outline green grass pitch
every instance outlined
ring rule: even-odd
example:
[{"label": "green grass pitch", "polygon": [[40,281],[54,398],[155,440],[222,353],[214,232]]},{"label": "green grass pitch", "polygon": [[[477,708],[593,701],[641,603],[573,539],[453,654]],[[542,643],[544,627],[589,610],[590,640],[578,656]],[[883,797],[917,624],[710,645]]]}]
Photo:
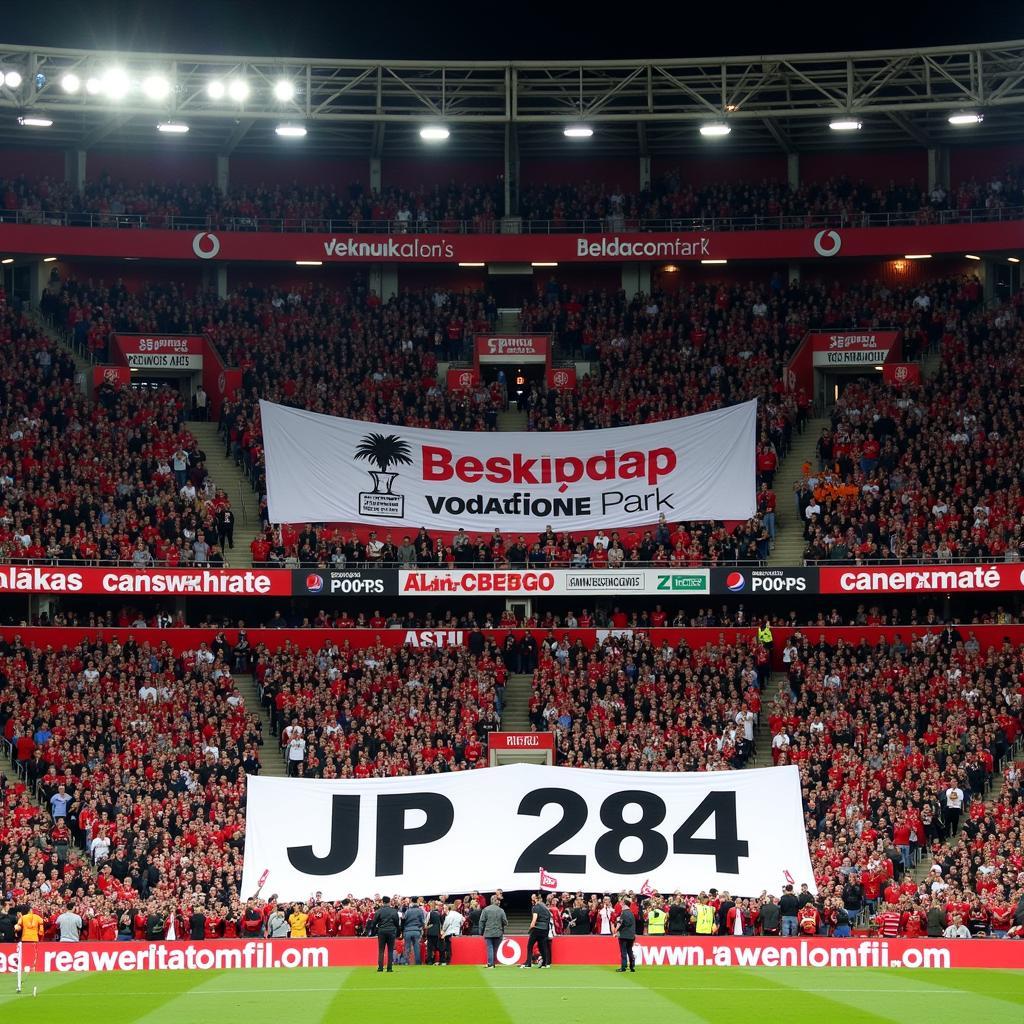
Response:
[{"label": "green grass pitch", "polygon": [[428,1018],[450,1024],[592,1024],[596,1021],[663,1021],[684,1024],[712,1022],[819,1021],[954,1024],[969,1022],[1024,1022],[1024,977],[1021,972],[992,970],[816,969],[786,968],[639,968],[636,974],[618,975],[612,967],[556,967],[548,971],[474,967],[398,967],[391,976],[368,969],[197,971],[25,976],[22,994],[15,994],[15,977],[7,975],[0,998],[0,1019],[19,1021],[101,1021],[105,1024],[189,1024],[200,1021],[218,1024],[258,1024],[265,1021],[338,1022],[349,1021],[400,1022]]}]

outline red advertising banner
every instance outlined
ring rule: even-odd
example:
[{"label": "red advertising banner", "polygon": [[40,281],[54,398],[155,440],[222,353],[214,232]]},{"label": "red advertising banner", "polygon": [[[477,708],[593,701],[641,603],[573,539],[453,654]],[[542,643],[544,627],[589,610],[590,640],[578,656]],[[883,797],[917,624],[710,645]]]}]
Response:
[{"label": "red advertising banner", "polygon": [[548,750],[555,751],[554,734],[548,731],[523,733],[511,732],[491,732],[488,736],[488,744],[490,750]]},{"label": "red advertising banner", "polygon": [[201,336],[147,335],[139,334],[115,334],[114,339],[114,350],[129,367],[140,369],[173,370],[203,370],[203,358],[207,349],[207,340]]},{"label": "red advertising banner", "polygon": [[93,367],[93,388],[97,389],[105,384],[110,384],[116,387],[124,387],[130,385],[131,375],[129,367],[125,366],[115,366],[108,365]]},{"label": "red advertising banner", "polygon": [[467,390],[475,387],[479,380],[477,369],[467,367],[453,368],[449,367],[446,376],[446,384],[449,391]]},{"label": "red advertising banner", "polygon": [[197,569],[141,569],[42,565],[38,566],[0,566],[0,594],[25,593],[139,596],[292,596],[292,575],[290,570]]},{"label": "red advertising banner", "polygon": [[1024,590],[1024,567],[1018,563],[999,563],[990,565],[867,567],[821,567],[819,581],[820,594],[862,593],[867,594],[942,594],[962,592],[1008,592]]},{"label": "red advertising banner", "polygon": [[[1024,942],[1009,940],[920,940],[865,938],[697,937],[641,937],[634,944],[636,963],[642,967],[865,968],[939,970],[974,968],[1017,970],[1024,968]],[[96,942],[26,944],[20,954],[17,945],[0,947],[0,973],[50,974],[192,970],[309,969],[376,966],[378,945],[375,938],[185,941],[108,943]],[[561,936],[552,941],[552,962],[557,965],[619,965],[618,941],[610,936]],[[479,937],[456,937],[451,945],[453,965],[483,965],[486,961],[485,941]],[[525,961],[527,936],[505,936],[495,956],[498,966],[515,967]]]},{"label": "red advertising banner", "polygon": [[15,255],[79,257],[293,263],[296,259],[355,264],[379,262],[411,264],[474,262],[549,262],[698,261],[702,259],[771,260],[828,259],[838,257],[894,257],[910,252],[939,254],[991,250],[1019,250],[1024,225],[1017,221],[881,228],[807,229],[764,231],[654,233],[474,235],[431,236],[209,231],[132,230],[0,224],[0,250]]},{"label": "red advertising banner", "polygon": [[475,335],[475,355],[477,363],[535,363],[548,362],[550,358],[550,338],[546,335]]},{"label": "red advertising banner", "polygon": [[883,365],[883,381],[887,384],[898,387],[921,384],[921,367],[920,363],[888,362]]},{"label": "red advertising banner", "polygon": [[856,331],[852,332],[813,332],[809,336],[813,367],[856,366],[883,364],[889,356],[900,354],[900,331]]},{"label": "red advertising banner", "polygon": [[554,390],[575,390],[577,383],[577,376],[575,367],[554,367],[547,370],[547,381],[548,387]]},{"label": "red advertising banner", "polygon": [[[389,629],[353,628],[318,629],[254,628],[247,630],[248,641],[254,649],[262,643],[273,652],[290,643],[302,651],[317,652],[327,643],[336,644],[340,650],[360,650],[381,644],[387,648],[409,647],[427,649],[467,645],[470,629]],[[165,629],[120,627],[112,628],[2,626],[0,636],[9,642],[18,636],[24,644],[59,648],[85,642],[124,642],[129,636],[140,642],[166,643],[175,654],[197,649],[201,642],[210,643],[218,631],[204,628]],[[649,639],[652,647],[675,646],[684,641],[692,651],[714,644],[749,644],[755,640],[754,628],[663,628],[646,630],[594,630],[497,629],[481,631],[485,637],[501,646],[510,633],[520,639],[529,631],[538,644],[567,638],[570,646],[579,642],[589,649],[611,635]],[[918,636],[941,633],[939,628],[826,627],[806,626],[799,630],[810,644],[877,644],[883,637],[890,644],[898,631],[907,643]],[[973,625],[958,628],[962,638],[973,632],[982,651],[1001,646],[1006,638],[1013,644],[1024,643],[1024,625]],[[776,668],[781,666],[782,650],[794,629],[778,627],[774,628]],[[238,642],[238,629],[227,629],[222,631],[229,645]]]}]

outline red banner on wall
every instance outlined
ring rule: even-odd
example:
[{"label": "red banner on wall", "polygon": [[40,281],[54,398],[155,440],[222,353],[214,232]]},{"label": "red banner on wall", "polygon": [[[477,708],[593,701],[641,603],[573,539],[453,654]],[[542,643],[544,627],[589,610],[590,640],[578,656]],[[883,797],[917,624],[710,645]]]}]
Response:
[{"label": "red banner on wall", "polygon": [[0,567],[0,594],[25,593],[137,596],[292,596],[292,574],[290,570],[192,569],[144,569],[35,565]]},{"label": "red banner on wall", "polygon": [[491,750],[547,750],[554,751],[554,734],[550,732],[530,732],[526,733],[510,732],[491,732],[488,736],[488,745]]},{"label": "red banner on wall", "polygon": [[920,363],[888,362],[883,365],[883,379],[886,384],[898,387],[921,384],[921,368]]},{"label": "red banner on wall", "polygon": [[537,363],[548,362],[550,358],[549,336],[545,335],[476,335],[475,340],[476,363]]},{"label": "red banner on wall", "polygon": [[892,355],[900,356],[900,331],[837,331],[833,332],[815,332],[809,335],[813,367],[852,367],[882,364]]},{"label": "red banner on wall", "polygon": [[203,360],[207,347],[207,340],[201,336],[134,334],[115,334],[114,339],[114,350],[125,364],[132,368],[145,369],[194,371],[203,369]]},{"label": "red banner on wall", "polygon": [[863,593],[868,594],[944,594],[960,592],[1010,592],[1024,590],[1024,568],[1018,563],[999,563],[990,565],[867,567],[820,567],[819,592],[825,594]]},{"label": "red banner on wall", "polygon": [[[939,940],[748,937],[640,937],[634,945],[635,960],[640,967],[681,966],[706,967],[903,968],[927,970],[978,968],[1017,970],[1024,968],[1024,942],[1008,940]],[[119,971],[270,969],[372,967],[377,963],[378,946],[376,938],[311,938],[267,940],[224,939],[206,942],[94,942],[26,944],[21,953],[16,945],[0,946],[0,973],[13,973],[70,974]],[[552,961],[557,965],[619,965],[618,941],[610,936],[560,936],[552,941]],[[451,941],[452,964],[483,965],[486,961],[485,941],[481,937],[461,936]],[[527,936],[504,937],[495,956],[499,967],[514,967],[525,962]]]},{"label": "red banner on wall", "polygon": [[576,367],[556,367],[548,369],[547,374],[547,383],[549,388],[556,390],[575,390],[577,383]]},{"label": "red banner on wall", "polygon": [[126,366],[117,366],[108,365],[93,367],[93,386],[96,390],[105,384],[109,384],[115,387],[124,387],[130,385],[131,375],[130,368]]},{"label": "red banner on wall", "polygon": [[467,367],[453,368],[449,367],[446,376],[447,390],[452,391],[473,389],[480,380],[476,369]]}]

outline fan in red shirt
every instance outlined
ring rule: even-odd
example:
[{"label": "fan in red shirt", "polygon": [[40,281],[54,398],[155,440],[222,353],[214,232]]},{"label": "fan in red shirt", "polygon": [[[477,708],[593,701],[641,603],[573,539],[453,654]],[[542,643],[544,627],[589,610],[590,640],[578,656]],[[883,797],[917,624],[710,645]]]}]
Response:
[{"label": "fan in red shirt", "polygon": [[881,912],[876,917],[879,934],[887,938],[893,938],[898,936],[903,922],[903,915],[890,904],[885,903]]},{"label": "fan in red shirt", "polygon": [[821,924],[821,917],[819,912],[813,903],[807,903],[797,911],[797,923],[799,932],[806,935],[816,935]]},{"label": "fan in red shirt", "polygon": [[307,930],[308,935],[312,937],[327,937],[331,922],[331,915],[328,909],[324,905],[320,904],[311,908],[308,915]]},{"label": "fan in red shirt", "polygon": [[357,911],[351,906],[350,902],[347,898],[344,902],[341,909],[336,916],[336,934],[340,937],[355,937],[357,934],[360,917]]}]

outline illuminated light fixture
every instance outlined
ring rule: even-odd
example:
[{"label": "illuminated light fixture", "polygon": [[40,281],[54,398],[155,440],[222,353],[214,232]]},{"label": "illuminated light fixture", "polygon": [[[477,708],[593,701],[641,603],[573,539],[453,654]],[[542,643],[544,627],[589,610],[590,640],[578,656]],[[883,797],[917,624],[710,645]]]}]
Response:
[{"label": "illuminated light fixture", "polygon": [[137,373],[139,372],[139,368],[137,367],[131,367],[130,369],[130,373]]},{"label": "illuminated light fixture", "polygon": [[142,86],[144,95],[151,100],[158,101],[165,99],[170,94],[170,84],[166,77],[162,75],[151,75],[144,79]]},{"label": "illuminated light fixture", "polygon": [[588,138],[592,137],[594,133],[592,128],[586,125],[580,124],[566,126],[563,131],[564,136],[570,138]]},{"label": "illuminated light fixture", "polygon": [[459,262],[458,266],[462,268],[480,268],[486,265],[484,262]]},{"label": "illuminated light fixture", "polygon": [[971,254],[965,254],[965,258],[969,260],[976,261],[980,261],[981,257],[977,255]]},{"label": "illuminated light fixture", "polygon": [[948,124],[956,126],[963,126],[983,123],[984,115],[972,112],[961,112],[953,114],[948,117]]},{"label": "illuminated light fixture", "polygon": [[662,271],[666,273],[674,273],[678,272],[679,268],[677,265],[671,264],[663,266]]},{"label": "illuminated light fixture", "polygon": [[727,124],[723,122],[716,122],[705,124],[700,126],[699,131],[702,136],[707,137],[723,137],[731,134],[731,127]]},{"label": "illuminated light fixture", "polygon": [[298,138],[305,137],[307,133],[307,129],[303,125],[287,124],[281,124],[276,127],[275,131],[278,136],[289,138]]},{"label": "illuminated light fixture", "polygon": [[703,259],[699,262],[704,265],[725,265],[728,261],[725,259]]},{"label": "illuminated light fixture", "polygon": [[933,258],[932,254],[906,254],[903,258],[906,260],[915,260],[928,259]]},{"label": "illuminated light fixture", "polygon": [[81,86],[81,80],[75,73],[68,73],[63,75],[60,81],[61,86],[64,92],[71,94],[77,93]]},{"label": "illuminated light fixture", "polygon": [[1019,258],[1015,257],[1008,257],[1008,262],[1016,264],[1018,264],[1021,262]]},{"label": "illuminated light fixture", "polygon": [[187,134],[190,129],[189,125],[182,122],[169,121],[167,122],[161,122],[157,124],[157,130],[166,134]]},{"label": "illuminated light fixture", "polygon": [[321,266],[323,263],[323,261],[317,260],[296,260],[295,263],[298,266]]},{"label": "illuminated light fixture", "polygon": [[43,127],[41,128],[51,127],[53,123],[52,119],[41,116],[21,116],[17,119],[20,125],[28,127]]},{"label": "illuminated light fixture", "polygon": [[727,104],[724,108],[726,112],[734,112],[739,109],[737,104]]},{"label": "illuminated light fixture", "polygon": [[549,267],[556,267],[560,264],[557,262],[539,261],[531,262],[531,266],[536,268]]},{"label": "illuminated light fixture", "polygon": [[56,261],[59,258],[55,257],[45,257],[47,258],[43,258],[42,262],[47,263]]},{"label": "illuminated light fixture", "polygon": [[102,83],[100,79],[95,77],[89,77],[86,82],[86,91],[91,95],[98,95],[102,90]]},{"label": "illuminated light fixture", "polygon": [[448,128],[442,125],[435,125],[431,126],[425,126],[420,129],[419,133],[421,140],[429,142],[437,142],[446,141],[450,136],[450,132]]},{"label": "illuminated light fixture", "polygon": [[210,81],[207,86],[207,95],[214,100],[220,100],[225,96],[226,90],[225,86],[223,82],[215,79]]},{"label": "illuminated light fixture", "polygon": [[122,68],[110,68],[104,75],[101,81],[102,90],[108,98],[115,101],[123,99],[130,90],[130,82],[127,74]]},{"label": "illuminated light fixture", "polygon": [[874,370],[878,372],[882,372],[883,370],[883,366],[881,365],[874,365]]},{"label": "illuminated light fixture", "polygon": [[286,79],[281,79],[276,82],[273,90],[275,98],[280,102],[288,102],[295,98],[296,90],[294,83]]},{"label": "illuminated light fixture", "polygon": [[4,265],[8,265],[14,263],[14,258],[7,257],[0,261]]},{"label": "illuminated light fixture", "polygon": [[234,101],[239,103],[243,102],[249,97],[250,91],[250,87],[245,79],[238,78],[231,80],[228,86],[228,95]]},{"label": "illuminated light fixture", "polygon": [[853,131],[862,129],[862,122],[852,118],[841,118],[832,120],[829,124],[829,128],[834,131]]},{"label": "illuminated light fixture", "polygon": [[16,89],[22,84],[22,75],[16,70],[7,71],[3,76],[3,84],[12,89]]}]

